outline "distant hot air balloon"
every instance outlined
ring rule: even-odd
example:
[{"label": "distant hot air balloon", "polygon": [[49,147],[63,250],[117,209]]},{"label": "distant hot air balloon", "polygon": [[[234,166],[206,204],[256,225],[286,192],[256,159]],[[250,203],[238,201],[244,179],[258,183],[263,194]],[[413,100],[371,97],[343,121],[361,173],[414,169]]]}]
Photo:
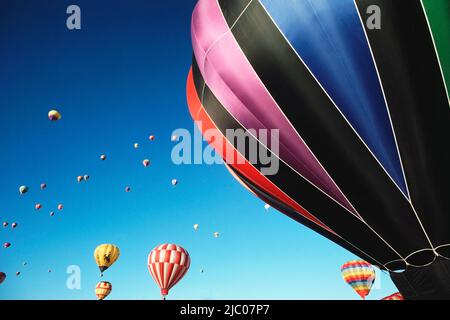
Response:
[{"label": "distant hot air balloon", "polygon": [[77,176],[77,182],[79,183],[83,180],[83,176]]},{"label": "distant hot air balloon", "polygon": [[11,245],[11,243],[7,242],[5,242],[3,246],[5,248],[9,248]]},{"label": "distant hot air balloon", "polygon": [[53,271],[50,269],[48,269],[48,273],[51,273]]},{"label": "distant hot air balloon", "polygon": [[190,258],[188,252],[180,246],[175,244],[163,244],[154,248],[150,253],[148,257],[148,268],[153,278],[159,287],[160,287],[163,298],[168,294],[170,289],[181,280],[188,270],[190,266]]},{"label": "distant hot air balloon", "polygon": [[132,189],[128,186],[126,187],[125,188],[125,192],[130,192],[131,190]]},{"label": "distant hot air balloon", "polygon": [[269,210],[271,206],[269,204],[265,204],[264,208],[267,210]]},{"label": "distant hot air balloon", "polygon": [[18,270],[15,274],[17,275],[15,276],[18,276],[22,273],[19,271]]},{"label": "distant hot air balloon", "polygon": [[40,187],[42,191],[43,190],[46,189],[47,185],[45,183],[41,183]]},{"label": "distant hot air balloon", "polygon": [[23,185],[19,187],[19,193],[22,195],[28,192],[29,188],[27,186]]},{"label": "distant hot air balloon", "polygon": [[57,121],[61,119],[61,114],[56,110],[51,110],[50,112],[49,110],[48,116],[49,120],[53,121]]},{"label": "distant hot air balloon", "polygon": [[100,276],[103,276],[103,272],[109,268],[118,258],[120,254],[120,251],[118,247],[112,244],[102,244],[97,247],[94,251],[94,258],[101,272]]},{"label": "distant hot air balloon", "polygon": [[145,166],[143,167],[148,167],[150,164],[150,160],[146,159],[145,158],[142,162],[142,164]]},{"label": "distant hot air balloon", "polygon": [[25,266],[27,265],[27,262],[23,262],[22,265]]},{"label": "distant hot air balloon", "polygon": [[346,263],[341,267],[341,271],[344,281],[348,283],[360,296],[363,300],[368,295],[370,291],[375,280],[375,271],[371,264],[363,260],[353,260]]},{"label": "distant hot air balloon", "polygon": [[178,136],[176,135],[172,135],[171,140],[173,142],[178,141]]},{"label": "distant hot air balloon", "polygon": [[220,236],[219,232],[214,232],[214,234],[213,234],[215,238],[219,238],[219,234]]},{"label": "distant hot air balloon", "polygon": [[0,272],[0,284],[2,284],[6,278],[6,274],[4,272]]},{"label": "distant hot air balloon", "polygon": [[171,184],[173,185],[171,186],[176,186],[178,184],[178,180],[176,179],[172,179]]},{"label": "distant hot air balloon", "polygon": [[202,268],[198,271],[200,271],[200,273],[204,273],[204,269]]},{"label": "distant hot air balloon", "polygon": [[42,205],[38,203],[38,204],[35,205],[35,209],[38,210],[40,210],[42,207]]},{"label": "distant hot air balloon", "polygon": [[51,211],[50,214],[50,216],[54,216],[55,212],[54,214],[54,211]]},{"label": "distant hot air balloon", "polygon": [[62,204],[58,204],[57,208],[58,210],[62,210],[63,209],[63,205]]},{"label": "distant hot air balloon", "polygon": [[134,147],[136,150],[139,146],[139,144],[138,143],[134,143]]},{"label": "distant hot air balloon", "polygon": [[106,155],[102,154],[100,157],[100,158],[102,161],[106,160]]},{"label": "distant hot air balloon", "polygon": [[11,226],[13,229],[17,227],[19,225],[15,222],[13,222]]},{"label": "distant hot air balloon", "polygon": [[90,177],[89,175],[84,175],[83,178],[83,180],[88,181]]},{"label": "distant hot air balloon", "polygon": [[153,141],[155,139],[154,135],[150,135],[149,138],[149,140]]},{"label": "distant hot air balloon", "polygon": [[193,227],[195,231],[197,231],[199,227],[199,224],[194,224]]},{"label": "distant hot air balloon", "polygon": [[397,292],[398,293],[395,293],[381,299],[382,300],[404,300],[403,295],[402,297],[401,293]]},{"label": "distant hot air balloon", "polygon": [[112,290],[112,285],[110,282],[102,281],[96,284],[95,293],[99,300],[103,300],[109,295]]},{"label": "distant hot air balloon", "polygon": [[9,223],[7,222],[3,222],[3,227],[7,227]]}]

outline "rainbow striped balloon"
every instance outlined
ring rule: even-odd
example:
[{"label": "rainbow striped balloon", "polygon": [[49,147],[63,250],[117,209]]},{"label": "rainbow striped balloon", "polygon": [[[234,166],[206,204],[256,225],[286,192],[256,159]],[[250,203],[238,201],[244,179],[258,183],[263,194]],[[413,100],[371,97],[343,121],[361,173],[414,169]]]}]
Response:
[{"label": "rainbow striped balloon", "polygon": [[363,260],[353,260],[344,264],[341,268],[341,272],[344,280],[364,299],[369,293],[375,280],[375,271],[371,264]]}]

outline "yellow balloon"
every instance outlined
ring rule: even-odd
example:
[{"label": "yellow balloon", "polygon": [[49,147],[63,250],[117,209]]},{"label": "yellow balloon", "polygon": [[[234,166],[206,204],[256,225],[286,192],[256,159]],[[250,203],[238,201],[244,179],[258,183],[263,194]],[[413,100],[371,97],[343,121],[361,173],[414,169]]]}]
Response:
[{"label": "yellow balloon", "polygon": [[50,110],[48,114],[48,118],[52,121],[57,121],[61,119],[61,114],[56,110]]},{"label": "yellow balloon", "polygon": [[120,251],[118,247],[112,244],[102,244],[97,247],[94,252],[94,258],[101,272],[101,276],[102,276],[104,271],[110,267],[118,258],[120,254]]}]

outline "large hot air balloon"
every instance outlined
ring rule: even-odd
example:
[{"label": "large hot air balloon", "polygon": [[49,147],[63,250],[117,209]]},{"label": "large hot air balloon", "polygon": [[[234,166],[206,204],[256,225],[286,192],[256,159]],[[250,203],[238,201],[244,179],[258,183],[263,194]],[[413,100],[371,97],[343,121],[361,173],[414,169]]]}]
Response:
[{"label": "large hot air balloon", "polygon": [[170,289],[181,280],[188,270],[190,266],[190,258],[188,252],[183,248],[175,244],[163,244],[154,248],[150,253],[148,257],[148,268],[153,278],[161,290],[161,294],[163,298],[168,294]]},{"label": "large hot air balloon", "polygon": [[395,293],[381,299],[382,300],[404,300],[403,295],[402,297],[401,293],[397,292],[398,293]]},{"label": "large hot air balloon", "polygon": [[346,263],[341,267],[341,271],[344,281],[348,283],[358,294],[363,300],[369,293],[375,280],[375,271],[373,267],[367,262],[363,260],[353,260]]},{"label": "large hot air balloon", "polygon": [[99,300],[103,300],[109,295],[112,290],[112,284],[109,282],[102,281],[96,284],[95,293]]},{"label": "large hot air balloon", "polygon": [[103,272],[109,268],[118,258],[120,254],[120,251],[118,247],[112,244],[103,244],[98,246],[97,246],[95,250],[94,251],[94,258],[101,272],[100,276],[103,276]]},{"label": "large hot air balloon", "polygon": [[0,272],[0,284],[2,284],[6,278],[6,274],[4,272]]},{"label": "large hot air balloon", "polygon": [[[447,194],[450,177],[450,106],[446,82],[450,77],[450,40],[449,36],[450,4],[447,0],[411,0],[407,2],[387,0],[293,0],[289,1],[199,0],[192,15],[191,29],[194,57],[187,81],[187,97],[190,113],[209,142],[238,178],[267,204],[323,235],[379,268],[388,271],[405,299],[450,298],[450,274],[438,271],[450,268],[450,198]],[[368,14],[374,8],[382,8],[381,28],[377,28],[377,16]]]}]

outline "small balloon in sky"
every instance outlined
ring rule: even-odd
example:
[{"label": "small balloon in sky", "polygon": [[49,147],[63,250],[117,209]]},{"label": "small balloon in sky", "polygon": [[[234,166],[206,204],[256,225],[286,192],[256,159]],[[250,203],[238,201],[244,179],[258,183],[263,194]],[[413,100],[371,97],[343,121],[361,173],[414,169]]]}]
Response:
[{"label": "small balloon in sky", "polygon": [[171,140],[173,142],[178,141],[178,136],[176,135],[172,135]]},{"label": "small balloon in sky", "polygon": [[271,206],[269,204],[265,204],[264,208],[267,210],[269,210]]},{"label": "small balloon in sky", "polygon": [[0,272],[0,284],[3,283],[6,278],[6,274],[4,272]]},{"label": "small balloon in sky", "polygon": [[3,226],[6,227],[7,227],[9,223],[7,222],[3,222]]},{"label": "small balloon in sky", "polygon": [[48,273],[51,273],[53,271],[50,269],[48,269]]},{"label": "small balloon in sky", "polygon": [[139,144],[138,143],[134,143],[134,147],[135,149],[139,148]]},{"label": "small balloon in sky", "polygon": [[128,186],[125,187],[125,192],[130,192],[131,190],[132,189]]},{"label": "small balloon in sky", "polygon": [[16,276],[18,276],[22,273],[19,271],[18,271],[16,272]]},{"label": "small balloon in sky", "polygon": [[219,232],[214,232],[214,234],[213,234],[215,238],[218,238],[219,236]]},{"label": "small balloon in sky", "polygon": [[13,222],[11,226],[13,229],[17,227],[19,225],[15,222]]},{"label": "small balloon in sky", "polygon": [[150,160],[146,159],[145,158],[142,162],[142,163],[144,167],[148,167],[150,164]]},{"label": "small balloon in sky", "polygon": [[56,121],[60,120],[62,116],[61,115],[59,111],[55,110],[52,110],[48,112],[48,117],[50,121]]},{"label": "small balloon in sky", "polygon": [[63,209],[63,205],[62,204],[58,204],[57,208],[58,210],[62,210]]},{"label": "small balloon in sky", "polygon": [[53,215],[55,214],[53,210],[51,213],[50,211],[50,216],[55,216]]},{"label": "small balloon in sky", "polygon": [[176,186],[178,184],[178,180],[176,179],[172,179],[171,182],[172,186]]},{"label": "small balloon in sky", "polygon": [[102,161],[106,160],[106,155],[102,154],[100,157],[100,158]]},{"label": "small balloon in sky", "polygon": [[9,248],[11,245],[11,243],[7,242],[6,241],[3,245],[4,248]]},{"label": "small balloon in sky", "polygon": [[89,175],[84,175],[83,178],[85,181],[88,181],[90,177]]},{"label": "small balloon in sky", "polygon": [[46,189],[47,185],[45,183],[41,183],[40,187],[42,191],[43,190]]},{"label": "small balloon in sky", "polygon": [[154,141],[155,137],[154,135],[150,135],[149,138],[149,140]]},{"label": "small balloon in sky", "polygon": [[40,210],[42,207],[42,205],[38,203],[38,204],[35,205],[35,209],[38,210]]},{"label": "small balloon in sky", "polygon": [[77,182],[79,183],[83,180],[83,176],[77,176]]},{"label": "small balloon in sky", "polygon": [[194,224],[193,227],[195,231],[197,231],[199,227],[199,224]]},{"label": "small balloon in sky", "polygon": [[19,193],[22,195],[28,192],[29,188],[27,186],[23,185],[19,187]]},{"label": "small balloon in sky", "polygon": [[27,266],[27,262],[23,262],[22,264],[23,266]]},{"label": "small balloon in sky", "polygon": [[204,273],[204,269],[202,268],[198,271],[200,271],[200,273]]}]

